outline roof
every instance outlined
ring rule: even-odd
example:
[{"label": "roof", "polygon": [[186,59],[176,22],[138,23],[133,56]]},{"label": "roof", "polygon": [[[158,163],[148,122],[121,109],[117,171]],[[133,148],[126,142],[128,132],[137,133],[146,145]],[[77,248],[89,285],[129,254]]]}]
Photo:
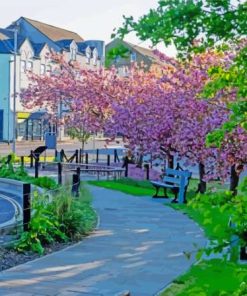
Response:
[{"label": "roof", "polygon": [[[0,40],[1,45],[0,46],[0,53],[13,53],[14,51],[14,39],[8,39],[4,40]],[[19,49],[21,47],[23,43],[26,39],[26,38],[19,36],[18,35],[17,44],[17,49]]]},{"label": "roof", "polygon": [[4,40],[0,40],[0,53],[11,53],[11,50],[6,46],[5,42],[2,41]]},{"label": "roof", "polygon": [[33,48],[35,56],[37,57],[41,54],[40,53],[44,47],[45,47],[46,43],[35,43],[31,42],[31,44]]},{"label": "roof", "polygon": [[108,43],[106,47],[107,47],[110,45],[115,44],[117,45],[122,44],[128,48],[137,52],[141,55],[147,58],[151,63],[156,64],[163,66],[164,64],[155,54],[152,49],[148,49],[131,43],[121,39],[117,38],[115,39],[109,43]]},{"label": "roof", "polygon": [[64,39],[66,40],[62,40],[56,41],[56,43],[57,45],[62,48],[67,49],[69,50],[70,48],[70,46],[73,41],[73,39]]},{"label": "roof", "polygon": [[88,44],[84,42],[79,42],[81,43],[77,43],[78,49],[78,51],[85,54],[86,49],[88,46]]},{"label": "roof", "polygon": [[24,19],[41,32],[50,38],[51,40],[56,41],[67,39],[72,39],[76,41],[77,42],[82,42],[83,40],[83,38],[76,33],[71,31],[54,26],[38,21],[23,17]]},{"label": "roof", "polygon": [[153,50],[138,46],[139,45],[135,45],[131,43],[124,41],[123,42],[127,44],[132,48],[142,55],[147,56],[145,57],[151,58],[152,61],[158,64],[163,65],[164,63],[154,54]]},{"label": "roof", "polygon": [[0,28],[0,40],[5,40],[11,38],[13,38],[14,34],[14,32],[12,32],[12,31]]}]

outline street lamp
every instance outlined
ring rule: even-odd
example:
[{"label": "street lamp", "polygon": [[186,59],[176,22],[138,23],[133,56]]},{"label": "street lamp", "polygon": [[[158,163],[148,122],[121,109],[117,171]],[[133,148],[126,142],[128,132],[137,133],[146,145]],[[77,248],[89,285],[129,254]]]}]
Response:
[{"label": "street lamp", "polygon": [[16,89],[16,83],[17,65],[17,49],[18,27],[15,27],[14,30],[14,76],[13,80],[14,86],[13,93],[14,91],[13,98],[13,136],[12,151],[15,155],[16,149],[16,94],[17,96]]},{"label": "street lamp", "polygon": [[13,137],[12,148],[12,152],[15,153],[16,151],[16,100],[17,96],[16,87],[17,78],[16,80],[17,70],[17,56],[18,44],[17,46],[18,40],[18,23],[13,23],[14,27],[13,29],[5,29],[12,32],[14,32],[14,66],[13,89]]}]

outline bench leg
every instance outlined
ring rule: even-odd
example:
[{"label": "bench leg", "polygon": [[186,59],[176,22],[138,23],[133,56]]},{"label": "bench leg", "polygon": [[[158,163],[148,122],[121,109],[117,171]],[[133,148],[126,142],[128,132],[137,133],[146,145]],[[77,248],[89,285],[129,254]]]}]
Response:
[{"label": "bench leg", "polygon": [[160,187],[155,186],[156,192],[153,196],[153,198],[159,197],[158,196],[158,195]]},{"label": "bench leg", "polygon": [[178,200],[179,189],[175,188],[173,190],[175,196],[173,200],[172,199],[172,203],[178,203],[178,202],[177,198]]},{"label": "bench leg", "polygon": [[156,192],[154,196],[153,194],[153,198],[170,198],[167,196],[167,192],[165,187],[164,189],[164,196],[158,196],[160,187],[156,186],[155,185]]}]

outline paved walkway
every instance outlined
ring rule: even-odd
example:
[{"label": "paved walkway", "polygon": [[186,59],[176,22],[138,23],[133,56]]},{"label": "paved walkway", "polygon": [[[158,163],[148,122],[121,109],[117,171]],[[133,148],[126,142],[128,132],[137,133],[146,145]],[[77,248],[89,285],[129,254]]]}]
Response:
[{"label": "paved walkway", "polygon": [[131,296],[150,296],[154,295],[179,275],[187,270],[192,263],[194,259],[187,260],[182,252],[194,251],[193,242],[201,246],[206,242],[199,227],[184,215],[147,198],[133,197],[122,193],[101,188],[91,187],[94,197],[94,205],[101,218],[99,229],[91,236],[80,243],[66,249],[1,273],[0,274],[0,295],[8,296],[53,295],[69,296],[82,295],[105,295],[109,296],[118,295],[127,290],[131,292]]}]

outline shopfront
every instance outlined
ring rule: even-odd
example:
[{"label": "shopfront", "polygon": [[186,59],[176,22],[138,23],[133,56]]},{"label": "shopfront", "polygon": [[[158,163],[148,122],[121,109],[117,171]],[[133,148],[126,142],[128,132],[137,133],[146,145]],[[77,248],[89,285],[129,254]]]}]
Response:
[{"label": "shopfront", "polygon": [[18,112],[17,117],[18,122],[17,129],[17,139],[20,140],[32,140],[30,141],[37,140],[43,140],[45,129],[46,131],[49,127],[45,118],[45,112],[39,111],[31,113],[25,112]]}]

